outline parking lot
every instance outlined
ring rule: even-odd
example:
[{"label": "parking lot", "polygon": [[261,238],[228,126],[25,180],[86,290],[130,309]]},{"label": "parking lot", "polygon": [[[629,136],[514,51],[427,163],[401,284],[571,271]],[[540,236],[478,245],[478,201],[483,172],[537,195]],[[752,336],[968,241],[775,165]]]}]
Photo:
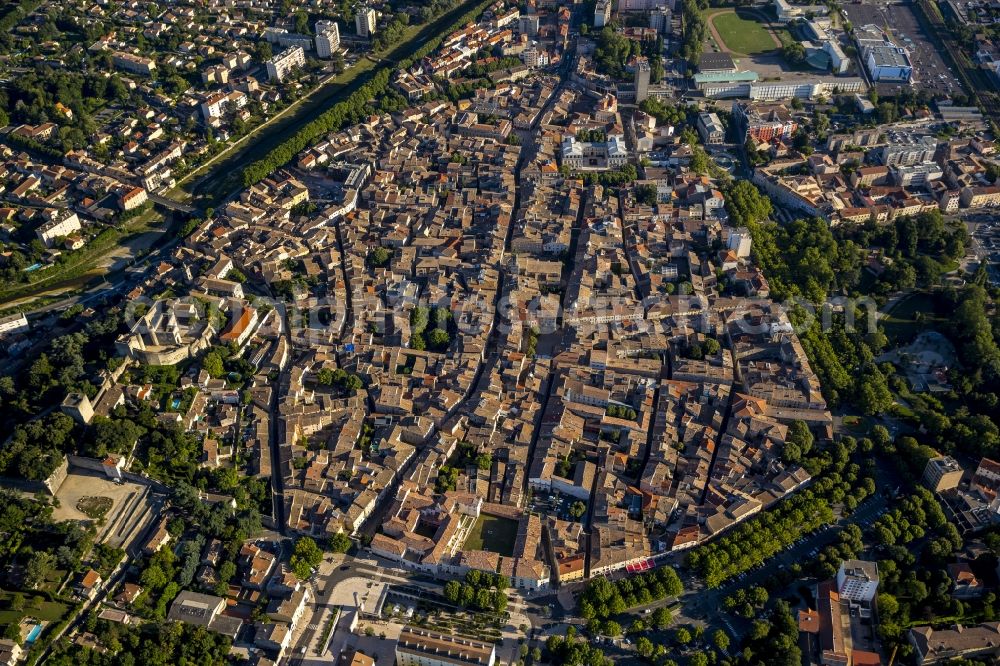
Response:
[{"label": "parking lot", "polygon": [[888,21],[894,35],[909,51],[914,69],[914,79],[913,84],[915,88],[938,94],[965,94],[955,72],[947,66],[943,58],[921,27],[910,5],[894,4],[886,6]]},{"label": "parking lot", "polygon": [[[925,90],[932,94],[948,95],[965,93],[954,71],[947,66],[942,57],[921,27],[910,5],[902,4],[875,5],[871,4],[846,4],[843,8],[852,24],[858,27],[870,24],[888,30],[896,41],[909,51],[912,65],[914,70],[912,87],[919,90]],[[879,93],[894,94],[900,89],[910,87],[902,84],[885,82],[878,85]]]},{"label": "parking lot", "polygon": [[549,493],[539,492],[532,496],[529,506],[529,510],[545,515],[555,515],[561,520],[575,520],[569,513],[570,507],[577,501],[575,498],[556,492]]}]

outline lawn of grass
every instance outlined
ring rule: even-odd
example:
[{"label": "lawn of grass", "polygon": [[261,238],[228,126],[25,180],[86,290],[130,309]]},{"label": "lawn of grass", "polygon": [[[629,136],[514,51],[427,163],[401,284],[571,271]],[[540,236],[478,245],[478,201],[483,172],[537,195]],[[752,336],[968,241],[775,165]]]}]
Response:
[{"label": "lawn of grass", "polygon": [[77,509],[93,520],[98,520],[103,518],[113,505],[113,501],[110,497],[96,496],[88,496],[80,499],[77,504]]},{"label": "lawn of grass", "polygon": [[769,52],[776,49],[773,38],[764,26],[757,21],[740,15],[734,12],[722,12],[708,18],[713,24],[724,42],[725,47],[736,53],[747,55]]},{"label": "lawn of grass", "polygon": [[38,606],[32,601],[34,596],[31,592],[24,592],[25,602],[23,609],[19,611],[11,608],[11,603],[14,593],[5,591],[0,594],[0,626],[20,622],[22,618],[31,617],[51,622],[59,622],[65,615],[70,607],[65,603],[53,601],[42,601]]},{"label": "lawn of grass", "polygon": [[[891,343],[898,344],[905,344],[911,341],[920,331],[945,323],[943,319],[936,313],[936,296],[932,293],[923,291],[913,293],[896,303],[891,310],[887,312],[885,317],[881,319],[885,332]],[[916,313],[922,313],[922,321],[916,321]]]},{"label": "lawn of grass", "polygon": [[462,546],[464,550],[484,550],[500,554],[508,557],[512,555],[518,527],[516,520],[481,514]]},{"label": "lawn of grass", "polygon": [[872,426],[876,424],[872,418],[855,415],[844,415],[842,423],[845,430],[856,436],[866,436],[870,433]]}]

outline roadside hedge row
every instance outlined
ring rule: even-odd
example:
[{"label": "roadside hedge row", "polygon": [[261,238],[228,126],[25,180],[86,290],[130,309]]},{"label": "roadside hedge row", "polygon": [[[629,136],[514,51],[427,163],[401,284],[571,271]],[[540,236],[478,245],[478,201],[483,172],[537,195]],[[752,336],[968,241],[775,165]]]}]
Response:
[{"label": "roadside hedge row", "polygon": [[486,0],[477,4],[448,27],[437,34],[414,52],[410,57],[395,64],[384,64],[370,80],[344,100],[336,104],[316,118],[305,125],[289,139],[269,152],[265,157],[250,164],[243,171],[242,180],[245,188],[262,180],[275,170],[290,162],[293,158],[319,138],[331,132],[359,122],[371,113],[372,108],[368,102],[387,90],[392,71],[408,69],[410,65],[428,55],[439,47],[444,38],[477,17],[493,0]]}]

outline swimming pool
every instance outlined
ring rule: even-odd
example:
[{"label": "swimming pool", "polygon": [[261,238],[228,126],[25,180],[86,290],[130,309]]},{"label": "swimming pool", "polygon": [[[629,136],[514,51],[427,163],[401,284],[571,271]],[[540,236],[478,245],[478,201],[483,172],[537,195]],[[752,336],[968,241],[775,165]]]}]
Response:
[{"label": "swimming pool", "polygon": [[175,409],[175,410],[179,408],[181,404],[181,399],[177,398],[173,398],[171,402],[171,409]]},{"label": "swimming pool", "polygon": [[25,640],[26,643],[31,644],[36,640],[42,631],[43,628],[41,624],[35,624],[29,632]]},{"label": "swimming pool", "polygon": [[37,270],[41,268],[43,264],[39,263],[35,263],[23,269],[25,273],[26,272],[32,272]]}]

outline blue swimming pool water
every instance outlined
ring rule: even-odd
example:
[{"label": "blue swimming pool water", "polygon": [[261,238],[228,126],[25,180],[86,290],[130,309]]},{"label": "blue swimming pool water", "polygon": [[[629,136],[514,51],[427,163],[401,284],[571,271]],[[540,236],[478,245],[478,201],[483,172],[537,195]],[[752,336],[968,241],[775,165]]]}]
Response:
[{"label": "blue swimming pool water", "polygon": [[33,643],[38,637],[42,631],[42,624],[35,624],[32,628],[24,641],[29,644]]},{"label": "blue swimming pool water", "polygon": [[30,266],[25,268],[23,272],[32,272],[37,270],[41,268],[43,264],[39,263],[35,263]]},{"label": "blue swimming pool water", "polygon": [[174,398],[171,402],[171,408],[174,409],[178,409],[181,404],[181,400],[178,398]]}]

